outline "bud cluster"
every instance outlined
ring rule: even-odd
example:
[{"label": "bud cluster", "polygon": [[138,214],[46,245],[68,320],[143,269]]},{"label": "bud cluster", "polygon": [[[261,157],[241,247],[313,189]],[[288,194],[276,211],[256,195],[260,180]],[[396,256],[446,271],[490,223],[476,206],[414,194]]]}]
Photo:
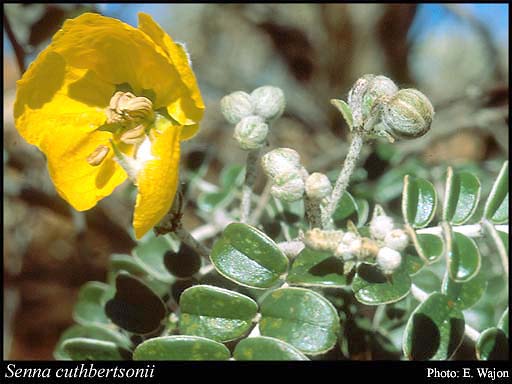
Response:
[{"label": "bud cluster", "polygon": [[434,114],[434,109],[428,98],[422,93],[415,89],[399,89],[391,79],[380,75],[367,74],[357,80],[348,95],[348,107],[352,116],[353,128],[369,137],[378,136],[385,137],[392,142],[396,139],[411,139],[423,136],[430,128]]},{"label": "bud cluster", "polygon": [[236,124],[233,136],[243,150],[252,150],[260,148],[265,144],[267,135],[269,130],[269,123],[282,115],[285,107],[285,100],[283,91],[279,88],[271,86],[265,86],[255,89],[251,94],[241,91],[236,91],[222,98],[220,104],[222,113],[228,122],[232,124]]},{"label": "bud cluster", "polygon": [[383,272],[387,274],[391,274],[401,265],[402,259],[400,252],[404,251],[410,241],[405,231],[394,227],[393,219],[385,214],[384,210],[377,204],[370,224],[370,235],[380,243],[383,245],[378,252],[376,259],[377,263]]},{"label": "bud cluster", "polygon": [[292,149],[286,148],[278,148],[269,152],[262,156],[261,163],[263,169],[265,173],[270,179],[272,183],[271,193],[274,197],[284,201],[291,202],[299,200],[303,197],[305,190],[305,183],[304,179],[307,177],[307,173],[300,162],[300,157],[298,153]]}]

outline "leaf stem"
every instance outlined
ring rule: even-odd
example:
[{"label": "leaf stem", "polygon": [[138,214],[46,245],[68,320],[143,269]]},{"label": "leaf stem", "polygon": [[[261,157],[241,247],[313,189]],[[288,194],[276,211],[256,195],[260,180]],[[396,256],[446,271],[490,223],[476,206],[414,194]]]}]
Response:
[{"label": "leaf stem", "polygon": [[348,186],[350,178],[354,170],[362,148],[363,142],[363,134],[355,132],[353,137],[344,163],[334,187],[322,219],[324,228],[332,227],[332,216],[340,200]]},{"label": "leaf stem", "polygon": [[497,232],[497,228],[491,223],[487,220],[482,220],[482,226],[492,240],[497,250],[500,257],[503,268],[508,278],[509,274],[509,268],[508,253],[498,233]]},{"label": "leaf stem", "polygon": [[[453,226],[452,229],[454,231],[465,235],[469,237],[483,237],[484,235],[482,224],[471,224],[469,225]],[[441,236],[442,232],[441,226],[434,227],[426,228],[416,230],[416,234],[431,234]],[[496,230],[501,231],[507,233],[509,232],[509,225],[495,225]]]},{"label": "leaf stem", "polygon": [[248,152],[246,163],[246,171],[242,194],[240,213],[240,221],[247,224],[249,217],[251,205],[252,189],[256,178],[257,172],[257,166],[260,155],[260,149],[255,149]]}]

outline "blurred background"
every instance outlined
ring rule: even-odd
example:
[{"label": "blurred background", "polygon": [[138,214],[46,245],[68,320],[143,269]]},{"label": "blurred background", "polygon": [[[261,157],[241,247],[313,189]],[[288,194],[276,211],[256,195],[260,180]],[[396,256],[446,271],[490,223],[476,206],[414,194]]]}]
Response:
[{"label": "blurred background", "polygon": [[[324,172],[338,168],[346,153],[347,127],[328,100],[345,97],[357,78],[367,73],[387,75],[401,87],[416,87],[432,99],[436,112],[431,131],[424,138],[391,146],[383,141],[370,144],[363,154],[361,170],[355,174],[351,192],[394,209],[399,203],[403,174],[417,170],[441,187],[446,164],[472,169],[482,178],[484,197],[503,161],[508,158],[509,33],[508,4],[354,4],[96,4],[90,5],[8,4],[3,7],[4,38],[4,230],[3,260],[4,272],[4,359],[52,359],[52,351],[62,331],[72,324],[72,312],[79,286],[90,280],[104,281],[109,257],[113,253],[129,253],[135,244],[130,230],[133,195],[131,187],[124,185],[90,211],[80,214],[72,210],[56,193],[47,173],[44,155],[21,139],[13,125],[12,107],[19,75],[46,45],[65,20],[85,12],[95,12],[120,19],[136,27],[138,11],[149,13],[176,41],[185,42],[207,107],[200,134],[193,140],[184,144],[183,169],[194,169],[208,158],[207,180],[215,182],[225,164],[244,163],[246,154],[238,148],[232,138],[232,127],[224,121],[219,108],[220,97],[236,90],[250,91],[263,84],[282,87],[287,99],[286,113],[273,127],[270,137],[270,147],[284,146],[297,149],[307,170]],[[205,222],[195,215],[193,200],[185,216],[185,227],[193,228]],[[478,311],[469,321],[479,328],[493,323],[492,315],[480,316]],[[480,309],[483,314],[491,312],[492,300]],[[265,183],[260,175],[256,189],[260,192]]]}]

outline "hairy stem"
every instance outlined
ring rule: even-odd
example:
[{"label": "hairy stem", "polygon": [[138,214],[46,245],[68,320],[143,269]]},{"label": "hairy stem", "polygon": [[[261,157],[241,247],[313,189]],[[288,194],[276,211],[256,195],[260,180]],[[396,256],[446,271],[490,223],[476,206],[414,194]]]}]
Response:
[{"label": "hairy stem", "polygon": [[255,208],[249,220],[250,224],[254,225],[258,223],[269,202],[271,195],[272,181],[269,179],[266,184],[262,193],[258,200],[257,206]]},{"label": "hairy stem", "polygon": [[240,220],[243,223],[247,223],[249,218],[250,211],[251,205],[252,189],[256,178],[257,172],[257,166],[260,155],[260,149],[255,149],[248,152],[246,163],[246,173],[242,192]]},{"label": "hairy stem", "polygon": [[174,232],[179,239],[195,251],[201,256],[209,261],[210,249],[205,246],[199,242],[185,229],[180,224]]},{"label": "hairy stem", "polygon": [[363,142],[363,135],[359,133],[355,133],[353,137],[344,163],[334,187],[324,214],[323,217],[323,222],[324,228],[332,227],[332,216],[340,200],[348,186],[350,178],[354,170],[362,148]]},{"label": "hairy stem", "polygon": [[313,200],[306,196],[304,196],[304,202],[306,214],[309,223],[311,228],[322,228],[322,221],[321,214],[320,201]]},{"label": "hairy stem", "polygon": [[[429,294],[418,287],[414,284],[412,284],[411,287],[411,293],[418,301],[423,302],[428,298]],[[479,332],[467,324],[465,326],[465,335],[474,342],[478,340],[480,336],[480,332]]]}]

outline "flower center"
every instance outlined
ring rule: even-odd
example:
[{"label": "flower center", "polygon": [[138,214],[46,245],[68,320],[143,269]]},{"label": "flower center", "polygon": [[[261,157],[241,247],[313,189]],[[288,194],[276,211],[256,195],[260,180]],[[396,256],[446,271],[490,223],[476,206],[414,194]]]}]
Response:
[{"label": "flower center", "polygon": [[[105,112],[107,117],[107,124],[115,124],[119,127],[117,132],[119,132],[118,140],[126,144],[138,146],[145,140],[147,131],[155,118],[152,101],[146,97],[136,96],[130,92],[126,92],[118,91],[113,95]],[[101,164],[106,157],[110,148],[104,145],[100,145],[86,158],[87,162],[92,166],[97,166]]]},{"label": "flower center", "polygon": [[106,111],[107,117],[107,123],[119,123],[124,124],[146,120],[151,121],[154,117],[152,101],[145,97],[138,97],[129,92],[123,92],[119,91],[114,94]]}]

